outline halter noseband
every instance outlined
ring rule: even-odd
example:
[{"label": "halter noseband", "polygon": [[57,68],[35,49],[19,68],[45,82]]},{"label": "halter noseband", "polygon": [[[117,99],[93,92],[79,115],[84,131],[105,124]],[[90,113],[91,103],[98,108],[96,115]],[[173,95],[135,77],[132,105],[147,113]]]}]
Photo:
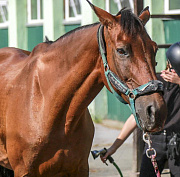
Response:
[{"label": "halter noseband", "polygon": [[120,79],[117,75],[110,70],[108,64],[106,56],[106,50],[103,35],[103,27],[104,26],[100,25],[97,35],[98,39],[99,48],[103,62],[104,66],[105,76],[109,87],[112,92],[118,99],[120,101],[125,104],[129,104],[126,102],[125,102],[123,98],[116,92],[112,86],[112,85],[121,93],[127,96],[128,96],[129,101],[130,105],[129,105],[134,116],[137,124],[140,129],[142,129],[142,128],[139,122],[139,118],[137,116],[135,106],[135,100],[137,96],[145,95],[145,94],[153,92],[163,92],[163,83],[160,81],[156,80],[152,80],[149,82],[134,89],[133,90],[128,88],[126,84],[122,81]]}]

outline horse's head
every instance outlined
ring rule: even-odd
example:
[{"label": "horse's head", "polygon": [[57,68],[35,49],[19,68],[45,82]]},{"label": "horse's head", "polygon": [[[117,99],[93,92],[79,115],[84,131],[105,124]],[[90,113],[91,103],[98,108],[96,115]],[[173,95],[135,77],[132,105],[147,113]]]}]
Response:
[{"label": "horse's head", "polygon": [[150,15],[148,8],[145,8],[142,12],[139,17],[135,16],[130,10],[126,9],[121,10],[116,16],[114,16],[103,10],[93,5],[89,2],[92,8],[98,17],[100,21],[103,26],[99,30],[99,42],[101,53],[103,60],[102,75],[104,83],[109,90],[113,92],[117,92],[116,95],[121,95],[124,101],[130,104],[133,112],[138,121],[137,122],[142,129],[146,131],[156,131],[161,130],[164,124],[166,117],[166,107],[161,93],[162,87],[162,83],[156,81],[155,68],[156,63],[155,61],[155,57],[157,49],[157,44],[151,40],[144,27],[144,26],[149,19]]}]

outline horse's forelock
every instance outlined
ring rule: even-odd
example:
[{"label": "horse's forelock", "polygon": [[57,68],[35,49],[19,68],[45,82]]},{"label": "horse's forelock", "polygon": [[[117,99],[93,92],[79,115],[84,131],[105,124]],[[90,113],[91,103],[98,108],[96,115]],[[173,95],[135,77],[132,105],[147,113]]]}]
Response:
[{"label": "horse's forelock", "polygon": [[133,35],[138,33],[139,32],[143,29],[143,25],[139,18],[134,14],[133,14],[131,10],[126,8],[124,8],[116,15],[120,15],[121,14],[120,24],[122,29],[124,32],[125,33],[129,35]]}]

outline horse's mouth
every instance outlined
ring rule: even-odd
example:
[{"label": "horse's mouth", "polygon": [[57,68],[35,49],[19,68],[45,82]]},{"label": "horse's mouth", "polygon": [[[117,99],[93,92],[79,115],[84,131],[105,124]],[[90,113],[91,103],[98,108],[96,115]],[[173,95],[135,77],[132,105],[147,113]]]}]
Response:
[{"label": "horse's mouth", "polygon": [[162,131],[164,126],[163,125],[159,125],[152,123],[146,123],[143,127],[143,131],[146,132],[151,132],[149,133],[158,132]]},{"label": "horse's mouth", "polygon": [[158,127],[154,128],[154,126],[150,126],[148,125],[144,131],[147,132],[159,132],[163,130],[163,127]]},{"label": "horse's mouth", "polygon": [[163,130],[164,124],[162,125],[158,125],[153,121],[151,122],[149,118],[149,121],[144,121],[143,123],[143,121],[140,117],[138,113],[137,112],[137,117],[140,125],[141,127],[144,132],[158,132]]}]

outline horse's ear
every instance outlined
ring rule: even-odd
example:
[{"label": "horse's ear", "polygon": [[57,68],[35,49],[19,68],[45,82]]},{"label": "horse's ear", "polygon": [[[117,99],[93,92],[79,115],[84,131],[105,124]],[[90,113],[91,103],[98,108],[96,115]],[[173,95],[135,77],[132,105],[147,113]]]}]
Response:
[{"label": "horse's ear", "polygon": [[150,17],[149,7],[147,6],[146,8],[142,10],[139,16],[139,17],[143,23],[145,25],[149,19]]},{"label": "horse's ear", "polygon": [[90,2],[88,1],[90,0],[86,0],[90,5],[92,9],[93,9],[95,13],[98,17],[102,25],[107,26],[105,27],[109,27],[111,28],[113,24],[113,22],[114,22],[116,21],[114,16],[102,9],[97,7]]}]

